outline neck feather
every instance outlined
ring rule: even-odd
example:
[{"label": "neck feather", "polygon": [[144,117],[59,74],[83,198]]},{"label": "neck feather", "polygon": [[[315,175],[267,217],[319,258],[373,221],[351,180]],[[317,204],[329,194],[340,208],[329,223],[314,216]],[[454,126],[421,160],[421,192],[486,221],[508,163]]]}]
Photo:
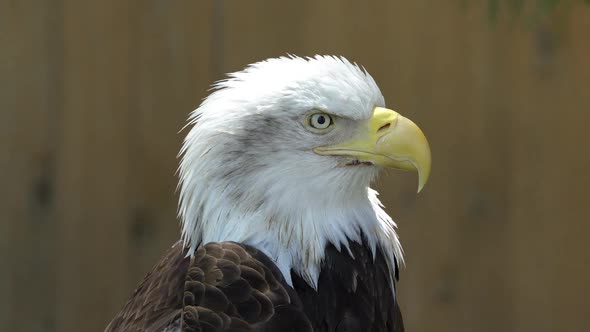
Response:
[{"label": "neck feather", "polygon": [[192,254],[199,245],[210,242],[233,241],[247,244],[258,248],[274,260],[288,283],[292,285],[291,270],[301,276],[312,288],[317,289],[317,284],[326,246],[331,243],[339,250],[349,250],[350,242],[364,243],[371,249],[374,258],[377,250],[381,250],[387,261],[392,276],[396,268],[396,262],[403,262],[402,251],[395,229],[396,225],[383,209],[375,191],[367,187],[356,190],[354,195],[336,198],[324,195],[314,198],[285,196],[253,205],[247,196],[236,197],[227,194],[227,187],[223,186],[194,187],[190,193],[181,192],[180,216],[182,221],[182,238]]}]

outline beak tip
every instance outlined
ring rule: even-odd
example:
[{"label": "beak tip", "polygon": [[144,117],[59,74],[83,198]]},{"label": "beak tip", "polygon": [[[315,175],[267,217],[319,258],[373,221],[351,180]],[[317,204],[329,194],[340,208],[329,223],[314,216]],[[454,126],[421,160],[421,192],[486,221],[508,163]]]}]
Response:
[{"label": "beak tip", "polygon": [[417,190],[417,193],[420,193],[423,189],[425,184],[424,183],[420,183]]},{"label": "beak tip", "polygon": [[419,169],[418,171],[418,175],[419,181],[417,193],[419,193],[422,191],[426,184],[428,180],[430,174],[429,169],[425,172],[424,171]]}]

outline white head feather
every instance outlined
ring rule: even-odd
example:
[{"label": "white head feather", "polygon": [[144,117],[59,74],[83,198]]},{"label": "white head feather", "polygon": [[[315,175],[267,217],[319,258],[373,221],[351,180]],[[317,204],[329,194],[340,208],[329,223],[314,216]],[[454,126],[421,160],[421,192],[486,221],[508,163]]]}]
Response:
[{"label": "white head feather", "polygon": [[[361,233],[374,253],[380,247],[393,271],[396,261],[403,262],[401,248],[392,219],[384,212],[375,192],[369,186],[380,170],[376,166],[344,167],[349,158],[317,155],[311,149],[351,138],[358,122],[369,118],[375,106],[384,107],[384,98],[372,77],[362,69],[343,58],[324,56],[305,58],[291,56],[267,60],[248,66],[245,70],[230,74],[228,79],[215,84],[216,89],[190,116],[189,123],[192,127],[181,150],[179,215],[181,219],[183,240],[193,251],[201,244],[216,241],[234,241],[249,244],[261,250],[274,260],[290,285],[292,270],[302,276],[315,289],[326,247],[330,242],[338,249],[348,249],[349,241],[361,242]],[[339,120],[330,134],[320,134],[306,128],[305,117],[311,110],[321,110],[335,115]]]}]

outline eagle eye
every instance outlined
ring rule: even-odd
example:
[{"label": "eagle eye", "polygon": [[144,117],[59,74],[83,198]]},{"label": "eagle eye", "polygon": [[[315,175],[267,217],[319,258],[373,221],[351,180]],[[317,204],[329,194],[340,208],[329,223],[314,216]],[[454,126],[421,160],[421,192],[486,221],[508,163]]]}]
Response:
[{"label": "eagle eye", "polygon": [[311,114],[308,118],[308,122],[311,127],[322,130],[322,129],[326,129],[332,125],[333,124],[333,120],[331,116],[325,113],[313,113],[315,114]]}]

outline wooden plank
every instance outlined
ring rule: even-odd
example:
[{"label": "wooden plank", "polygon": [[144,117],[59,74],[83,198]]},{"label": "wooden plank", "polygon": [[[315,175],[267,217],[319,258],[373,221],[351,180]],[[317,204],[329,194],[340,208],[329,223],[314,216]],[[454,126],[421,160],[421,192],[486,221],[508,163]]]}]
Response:
[{"label": "wooden plank", "polygon": [[130,4],[126,2],[110,1],[83,3],[76,1],[64,1],[63,13],[64,25],[64,95],[63,118],[57,166],[58,174],[57,228],[58,278],[56,287],[57,297],[57,331],[98,331],[105,326],[112,312],[111,308],[120,305],[120,296],[130,291],[119,280],[126,280],[129,272],[128,232],[130,189],[129,185],[131,136],[132,120],[128,115],[129,103],[129,62]]},{"label": "wooden plank", "polygon": [[212,58],[217,57],[212,51],[213,1],[194,2],[189,0],[165,3],[154,3],[136,8],[133,15],[138,18],[133,24],[130,40],[130,83],[128,115],[135,124],[129,129],[131,138],[130,166],[133,171],[131,188],[132,192],[130,204],[133,213],[129,237],[129,254],[132,258],[127,286],[132,289],[170,245],[179,239],[176,215],[177,198],[175,192],[177,181],[175,174],[178,164],[176,157],[186,131],[178,133],[185,124],[188,113],[197,107],[215,78]]},{"label": "wooden plank", "polygon": [[211,78],[209,70],[211,21],[207,19],[213,3],[185,1],[170,3],[154,2],[150,3],[109,1],[86,4],[67,0],[64,5],[65,57],[64,79],[65,89],[64,123],[58,166],[60,184],[58,210],[59,266],[57,327],[59,331],[100,331],[120,308],[141,278],[157,260],[165,248],[178,238],[175,215],[175,157],[180,145],[181,136],[176,135],[188,114],[197,104]]},{"label": "wooden plank", "polygon": [[[50,331],[55,329],[54,314],[54,294],[55,268],[53,264],[55,239],[54,199],[55,171],[56,123],[59,106],[60,59],[59,24],[54,18],[60,4],[39,3],[35,1],[1,2],[0,5],[0,79],[0,184],[0,265],[0,331]],[[35,304],[35,315],[31,320],[31,304]]]},{"label": "wooden plank", "polygon": [[257,1],[222,1],[222,40],[217,43],[223,43],[220,67],[224,73],[240,70],[248,64],[271,57],[285,56],[289,53],[297,53],[304,42],[304,34],[300,32],[305,23],[304,10],[306,6],[306,1],[297,2]]},{"label": "wooden plank", "polygon": [[515,43],[511,46],[515,53],[512,64],[515,80],[512,98],[515,108],[512,119],[516,138],[510,166],[514,176],[510,189],[511,207],[512,267],[509,271],[514,284],[515,314],[518,318],[515,331],[577,331],[585,329],[590,312],[587,303],[590,255],[587,249],[586,236],[590,229],[587,219],[587,191],[590,181],[587,170],[590,166],[590,156],[585,152],[587,139],[584,135],[590,116],[585,110],[590,107],[587,84],[590,78],[588,63],[590,51],[584,31],[589,28],[590,12],[586,9],[576,7],[570,14],[558,12],[533,30],[526,43]]}]

